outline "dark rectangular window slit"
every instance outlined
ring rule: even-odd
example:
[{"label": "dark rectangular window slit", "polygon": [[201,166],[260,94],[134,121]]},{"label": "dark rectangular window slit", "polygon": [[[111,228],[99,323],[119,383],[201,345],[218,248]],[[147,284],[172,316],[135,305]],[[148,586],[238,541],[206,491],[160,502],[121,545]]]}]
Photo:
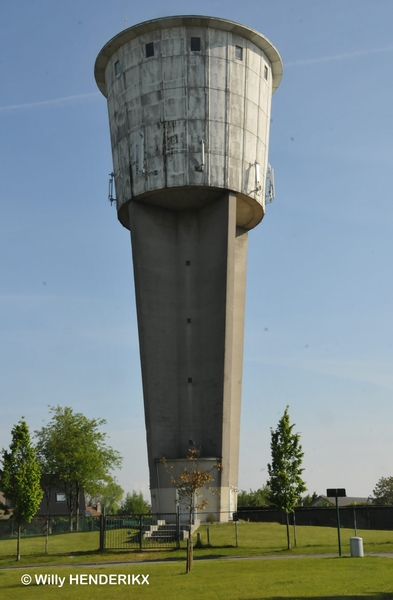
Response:
[{"label": "dark rectangular window slit", "polygon": [[199,37],[191,37],[191,51],[200,51],[201,49],[201,38]]},{"label": "dark rectangular window slit", "polygon": [[191,318],[187,318],[187,323],[191,323]]},{"label": "dark rectangular window slit", "polygon": [[243,48],[239,46],[235,46],[235,58],[239,60],[243,60]]},{"label": "dark rectangular window slit", "polygon": [[190,261],[186,261],[186,266],[190,266]]},{"label": "dark rectangular window slit", "polygon": [[192,379],[190,376],[188,379],[188,383],[192,383]]},{"label": "dark rectangular window slit", "polygon": [[120,66],[120,62],[118,61],[116,61],[114,66],[115,70],[115,75],[118,75],[119,74],[121,69]]},{"label": "dark rectangular window slit", "polygon": [[155,56],[154,55],[154,42],[150,42],[152,43],[147,43],[145,46],[146,58]]},{"label": "dark rectangular window slit", "polygon": [[268,69],[265,65],[264,70],[264,78],[267,79],[268,77]]}]

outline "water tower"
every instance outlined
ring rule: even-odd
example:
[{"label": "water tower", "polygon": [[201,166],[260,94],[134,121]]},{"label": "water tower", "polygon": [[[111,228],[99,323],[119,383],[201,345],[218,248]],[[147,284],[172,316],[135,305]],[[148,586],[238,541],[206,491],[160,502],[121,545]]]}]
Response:
[{"label": "water tower", "polygon": [[99,89],[107,96],[118,219],[131,233],[152,504],[153,512],[175,512],[175,491],[160,460],[164,456],[178,473],[191,446],[200,449],[202,466],[207,469],[219,460],[223,469],[213,474],[219,495],[208,496],[211,510],[223,512],[223,521],[236,508],[237,492],[247,246],[248,231],[260,223],[265,213],[265,196],[271,194],[272,182],[269,178],[268,151],[271,98],[281,80],[282,64],[278,51],[263,35],[245,26],[224,19],[200,16],[176,16],[151,20],[124,30],[105,45],[96,59],[95,76]]}]

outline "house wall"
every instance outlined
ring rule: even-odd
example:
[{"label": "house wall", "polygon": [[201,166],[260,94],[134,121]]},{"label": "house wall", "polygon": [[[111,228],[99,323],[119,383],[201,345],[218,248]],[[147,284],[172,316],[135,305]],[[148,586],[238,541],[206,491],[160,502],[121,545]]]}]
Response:
[{"label": "house wall", "polygon": [[[50,517],[68,517],[69,515],[68,509],[66,501],[57,501],[57,494],[63,494],[65,491],[59,488],[55,488],[55,489],[51,491],[50,504]],[[47,501],[44,493],[39,510],[37,511],[36,516],[47,516]],[[84,493],[85,492],[81,492],[79,500],[80,516],[84,516],[86,508]]]}]

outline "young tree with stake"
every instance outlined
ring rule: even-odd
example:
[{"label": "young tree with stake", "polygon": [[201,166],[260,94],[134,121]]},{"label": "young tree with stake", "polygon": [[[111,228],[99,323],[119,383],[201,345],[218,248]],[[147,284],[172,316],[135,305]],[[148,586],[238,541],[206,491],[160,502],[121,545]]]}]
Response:
[{"label": "young tree with stake", "polygon": [[22,416],[22,418],[12,431],[12,439],[9,451],[2,449],[2,469],[0,473],[0,489],[3,493],[7,501],[7,508],[13,509],[13,517],[18,526],[17,547],[17,560],[20,561],[20,543],[22,523],[30,522],[37,511],[40,505],[43,494],[40,484],[41,472],[40,467],[36,459],[36,453],[31,441],[28,427]]},{"label": "young tree with stake", "polygon": [[187,543],[186,573],[191,572],[193,565],[193,555],[192,530],[193,515],[195,510],[204,510],[208,504],[208,500],[202,497],[201,489],[208,489],[212,494],[214,491],[210,489],[208,484],[214,481],[211,473],[214,469],[221,470],[221,463],[216,463],[208,470],[201,468],[199,464],[200,449],[192,448],[189,452],[186,458],[189,466],[184,466],[177,477],[173,475],[171,471],[172,467],[168,467],[167,461],[165,457],[161,461],[169,474],[171,478],[171,482],[175,487],[177,491],[177,505],[183,503],[188,512],[189,518],[189,536]]},{"label": "young tree with stake", "polygon": [[289,529],[289,513],[293,513],[295,507],[301,498],[301,494],[305,492],[307,488],[301,476],[304,469],[301,467],[304,454],[300,441],[300,434],[291,432],[296,424],[290,424],[290,419],[287,406],[283,415],[279,422],[276,430],[271,430],[271,442],[272,462],[268,466],[269,480],[267,484],[270,490],[270,500],[272,504],[286,513],[286,517],[287,539],[288,549],[291,549]]}]

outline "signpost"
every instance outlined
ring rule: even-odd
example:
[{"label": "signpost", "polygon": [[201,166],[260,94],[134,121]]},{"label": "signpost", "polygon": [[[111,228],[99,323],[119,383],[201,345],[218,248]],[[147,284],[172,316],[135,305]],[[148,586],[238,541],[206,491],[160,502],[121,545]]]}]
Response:
[{"label": "signpost", "polygon": [[336,501],[337,526],[338,532],[338,541],[339,555],[341,558],[342,554],[341,545],[340,522],[338,502],[338,498],[341,497],[346,497],[346,490],[343,488],[335,488],[331,489],[327,489],[327,490],[326,494],[328,498],[333,497],[335,497]]}]

